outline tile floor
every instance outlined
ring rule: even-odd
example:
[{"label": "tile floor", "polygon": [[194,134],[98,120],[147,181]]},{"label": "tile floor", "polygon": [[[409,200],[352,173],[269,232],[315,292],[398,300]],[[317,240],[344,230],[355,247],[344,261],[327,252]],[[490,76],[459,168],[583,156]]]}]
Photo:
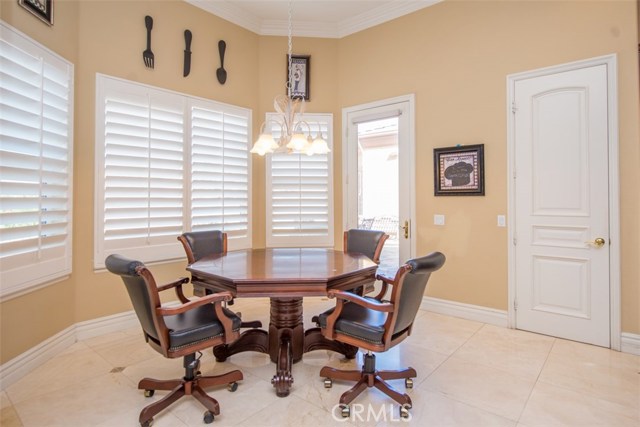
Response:
[{"label": "tile floor", "polygon": [[[510,426],[525,427],[548,426],[640,426],[640,357],[559,339],[421,311],[414,327],[414,334],[396,348],[377,355],[378,368],[395,369],[408,366],[416,368],[418,375],[410,392],[413,402],[410,420],[399,420],[397,405],[375,389],[370,389],[354,401],[351,418],[344,420],[334,408],[341,394],[351,385],[335,381],[332,389],[325,389],[318,373],[324,364],[355,369],[361,360],[361,354],[353,361],[345,361],[339,355],[325,351],[307,353],[302,361],[294,366],[294,383],[290,397],[277,398],[270,382],[275,367],[266,355],[250,352],[232,356],[226,363],[216,363],[210,351],[203,354],[201,369],[205,375],[236,369],[243,370],[244,378],[235,394],[223,388],[208,390],[221,404],[221,414],[214,420],[214,426],[390,426],[408,424],[423,426]],[[168,360],[153,351],[144,341],[138,327],[78,342],[0,393],[1,426],[89,426],[106,427],[136,426],[139,412],[149,401],[135,386],[141,377],[174,378],[183,375],[181,360]],[[192,397],[187,396],[154,418],[154,427],[201,426],[204,409]],[[238,300],[232,308],[242,312],[244,319],[259,319],[268,325],[268,299],[247,300]],[[332,305],[334,301],[319,298],[305,300],[305,322],[310,326],[310,317]],[[393,381],[400,390],[404,390],[403,381]],[[158,391],[152,399],[159,399],[165,394]]]}]

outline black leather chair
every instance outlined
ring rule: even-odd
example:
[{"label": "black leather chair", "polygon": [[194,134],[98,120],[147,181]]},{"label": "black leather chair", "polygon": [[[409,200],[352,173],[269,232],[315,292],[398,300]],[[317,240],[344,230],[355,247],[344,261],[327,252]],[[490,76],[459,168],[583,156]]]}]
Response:
[{"label": "black leather chair", "polygon": [[[227,233],[217,230],[207,230],[205,231],[185,232],[177,238],[182,244],[186,254],[188,263],[191,264],[200,259],[206,256],[217,254],[227,254]],[[258,328],[262,327],[262,323],[258,320],[254,321],[242,322],[241,328]],[[210,290],[198,289],[194,286],[194,294],[201,296],[212,292]],[[233,299],[230,299],[226,304],[233,305]],[[236,315],[241,317],[241,313],[237,312]]]},{"label": "black leather chair", "polygon": [[[377,264],[380,264],[380,256],[386,241],[389,237],[384,231],[357,229],[351,229],[344,232],[343,244],[344,252],[349,253],[360,253],[365,255]],[[374,285],[375,281],[372,282],[352,291],[360,295],[364,295],[374,291]]]},{"label": "black leather chair", "polygon": [[[145,397],[152,397],[155,390],[165,390],[170,391],[166,396],[144,408],[140,413],[139,422],[142,427],[148,427],[152,424],[154,416],[184,395],[192,395],[205,406],[204,423],[211,423],[216,415],[220,414],[219,403],[203,390],[208,387],[226,384],[231,392],[237,390],[237,382],[243,379],[242,373],[238,370],[215,376],[202,376],[199,370],[200,362],[195,353],[217,345],[230,343],[238,338],[241,321],[234,313],[222,307],[222,302],[231,299],[231,294],[227,292],[217,293],[189,301],[183,294],[182,285],[189,282],[186,277],[165,285],[157,286],[151,272],[140,262],[117,255],[110,255],[105,262],[107,270],[121,277],[125,285],[142,328],[145,339],[151,347],[167,358],[183,357],[184,378],[168,380],[145,378],[139,382],[138,388],[145,390]],[[174,288],[178,298],[182,304],[175,307],[162,307],[158,292]]]},{"label": "black leather chair", "polygon": [[186,253],[188,262],[190,264],[206,256],[214,254],[223,254],[227,252],[227,233],[217,230],[209,230],[205,231],[186,232],[177,238],[182,244]]},{"label": "black leather chair", "polygon": [[384,244],[389,237],[384,231],[357,229],[351,229],[344,232],[343,242],[344,252],[362,253],[378,264],[380,263],[380,257]]},{"label": "black leather chair", "polygon": [[[350,414],[349,403],[368,387],[375,387],[400,404],[400,417],[407,418],[412,404],[410,397],[395,390],[384,380],[405,379],[405,385],[408,389],[413,386],[412,378],[417,376],[415,369],[409,368],[397,371],[377,371],[375,365],[375,355],[371,352],[383,352],[398,344],[410,335],[430,274],[443,266],[446,257],[441,253],[435,252],[426,256],[410,260],[398,269],[393,279],[379,274],[375,277],[383,282],[382,290],[375,298],[359,296],[355,294],[338,290],[331,290],[328,295],[337,299],[335,307],[319,315],[319,321],[323,335],[330,340],[335,340],[367,350],[362,370],[340,370],[326,366],[321,369],[320,376],[325,378],[325,387],[331,388],[333,379],[358,382],[351,389],[341,395],[340,402],[342,415],[347,418]],[[388,287],[392,285],[390,301],[382,301]]]}]

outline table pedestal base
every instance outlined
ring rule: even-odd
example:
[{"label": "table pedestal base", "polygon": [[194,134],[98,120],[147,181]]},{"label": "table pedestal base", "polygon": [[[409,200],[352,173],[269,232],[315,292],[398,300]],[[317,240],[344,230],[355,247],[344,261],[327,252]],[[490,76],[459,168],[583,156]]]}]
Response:
[{"label": "table pedestal base", "polygon": [[238,340],[230,344],[221,345],[214,348],[214,354],[217,361],[222,362],[234,354],[246,351],[254,351],[269,354],[271,359],[276,365],[276,373],[272,379],[272,383],[276,390],[277,397],[286,397],[290,392],[290,388],[293,383],[292,364],[301,360],[303,353],[311,351],[324,349],[338,352],[349,358],[354,358],[359,348],[327,339],[321,334],[320,328],[314,328],[304,331],[302,297],[299,298],[270,298],[270,318],[269,331],[258,329],[251,329],[242,333]]}]

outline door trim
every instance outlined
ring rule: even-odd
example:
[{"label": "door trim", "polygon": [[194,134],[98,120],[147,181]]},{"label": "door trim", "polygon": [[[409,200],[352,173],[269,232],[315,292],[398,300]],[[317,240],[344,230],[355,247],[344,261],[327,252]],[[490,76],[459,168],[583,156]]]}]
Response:
[{"label": "door trim", "polygon": [[348,171],[349,162],[348,151],[348,115],[357,112],[406,102],[408,105],[408,142],[410,159],[414,159],[411,163],[409,174],[409,194],[411,195],[410,206],[410,215],[412,220],[410,222],[410,256],[413,257],[416,253],[416,232],[415,217],[416,211],[415,172],[415,94],[408,94],[348,107],[342,108],[342,135],[341,145],[342,155],[342,197],[343,201],[342,218],[342,229],[346,231],[348,224],[348,200],[349,194]]},{"label": "door trim", "polygon": [[516,263],[514,242],[515,222],[515,186],[513,181],[515,169],[515,119],[512,110],[515,99],[515,83],[521,80],[601,65],[605,65],[607,69],[608,109],[608,138],[609,201],[610,271],[609,277],[610,283],[610,349],[621,351],[621,299],[620,253],[619,162],[617,72],[617,54],[612,54],[579,61],[507,75],[507,148],[508,228],[508,328],[516,328],[516,316],[514,308],[516,295],[515,268]]}]

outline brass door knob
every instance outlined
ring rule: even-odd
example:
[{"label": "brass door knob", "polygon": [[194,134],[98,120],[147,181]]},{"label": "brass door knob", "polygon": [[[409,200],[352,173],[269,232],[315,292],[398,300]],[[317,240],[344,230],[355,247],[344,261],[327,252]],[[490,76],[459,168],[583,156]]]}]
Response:
[{"label": "brass door knob", "polygon": [[600,238],[597,238],[593,241],[589,241],[585,243],[587,243],[593,245],[597,247],[601,247],[605,245],[606,242],[604,238],[598,237]]}]

